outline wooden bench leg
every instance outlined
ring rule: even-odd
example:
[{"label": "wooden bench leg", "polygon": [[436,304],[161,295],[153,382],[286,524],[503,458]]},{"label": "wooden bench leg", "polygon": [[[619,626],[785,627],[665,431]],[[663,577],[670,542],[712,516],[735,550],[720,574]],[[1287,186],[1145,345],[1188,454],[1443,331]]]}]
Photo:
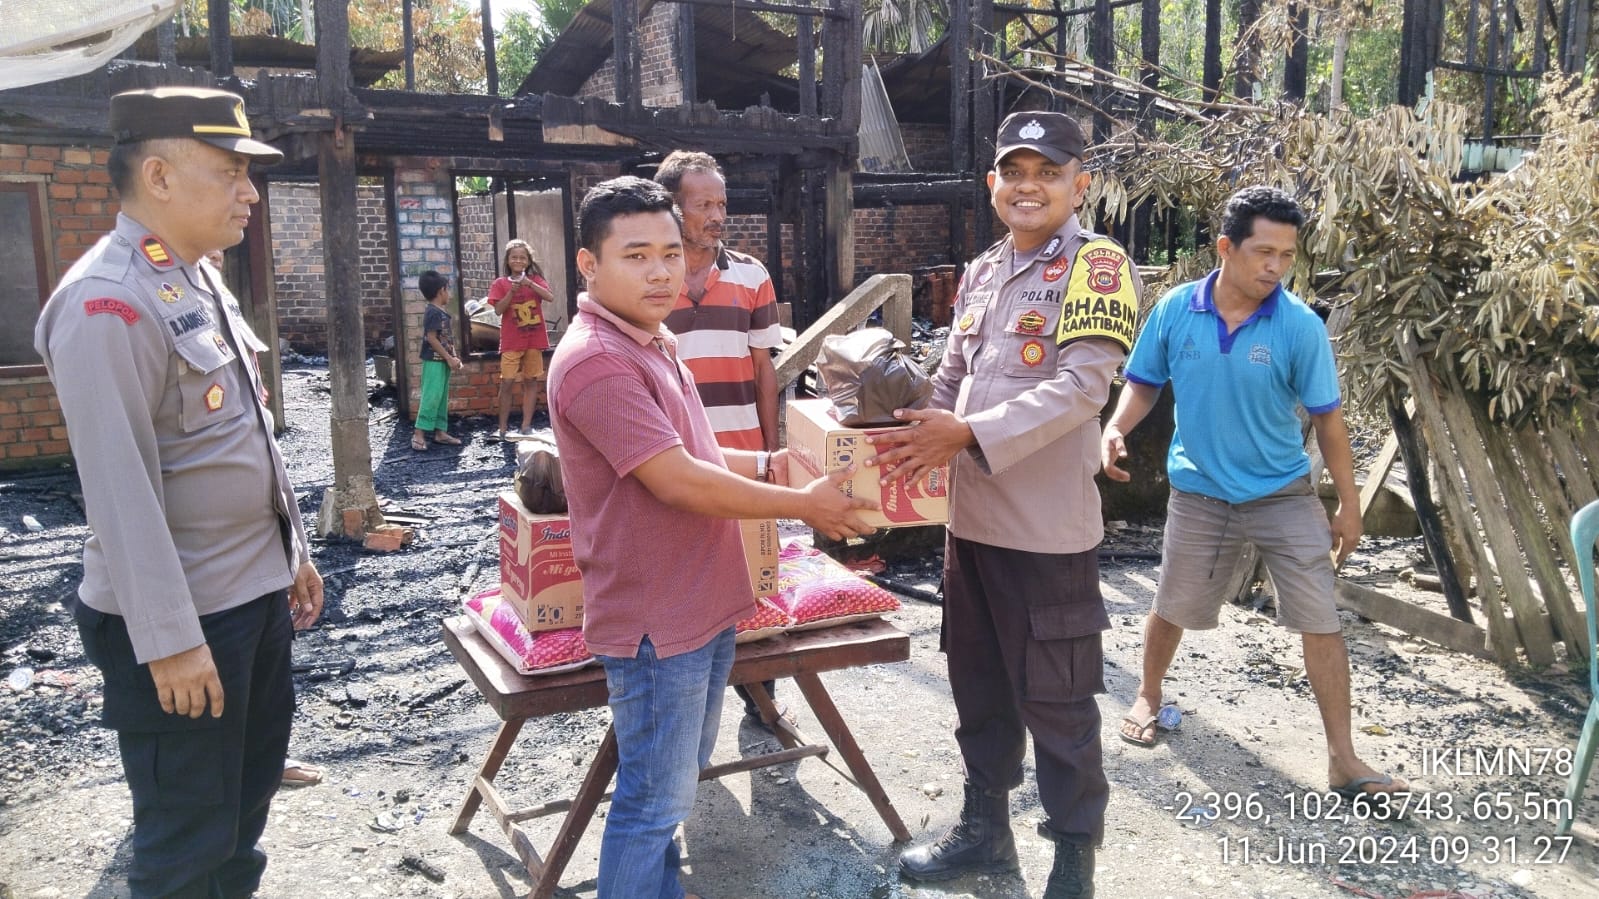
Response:
[{"label": "wooden bench leg", "polygon": [[550,899],[556,890],[560,878],[606,791],[617,769],[619,756],[614,727],[609,728],[572,804],[563,821],[542,871],[534,875],[536,880],[530,899]]},{"label": "wooden bench leg", "polygon": [[[502,766],[526,719],[512,719],[503,722],[485,760],[479,770],[478,776],[491,783]],[[454,823],[449,830],[450,835],[465,833],[483,799],[475,779],[463,802]]]},{"label": "wooden bench leg", "polygon": [[815,673],[801,673],[794,677],[818,721],[847,764],[858,785],[867,795],[896,840],[900,842],[910,841],[911,836],[885,792],[821,681]]},{"label": "wooden bench leg", "polygon": [[785,749],[793,749],[806,743],[803,736],[785,719],[781,716],[773,698],[765,689],[764,683],[757,680],[740,685],[747,690],[759,709],[762,720],[777,738]]}]

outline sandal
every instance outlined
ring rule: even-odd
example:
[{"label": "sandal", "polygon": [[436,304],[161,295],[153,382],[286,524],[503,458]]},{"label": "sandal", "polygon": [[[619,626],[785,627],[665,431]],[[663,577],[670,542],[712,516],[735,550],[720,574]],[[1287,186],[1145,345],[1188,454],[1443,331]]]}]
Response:
[{"label": "sandal", "polygon": [[462,444],[461,440],[447,433],[435,433],[434,438],[435,443],[447,445],[458,446]]},{"label": "sandal", "polygon": [[[1145,748],[1153,748],[1156,744],[1157,715],[1151,715],[1141,720],[1128,715],[1123,717],[1122,722],[1124,727],[1117,733],[1124,742]],[[1135,734],[1130,734],[1126,728],[1127,724],[1136,729]],[[1147,731],[1148,737],[1144,738]]]},{"label": "sandal", "polygon": [[411,447],[413,451],[422,452],[426,451],[428,447],[426,439],[419,434],[413,436],[411,443]]},{"label": "sandal", "polygon": [[282,779],[282,785],[288,787],[296,787],[311,786],[321,783],[324,775],[321,767],[310,765],[292,758],[285,758]]}]

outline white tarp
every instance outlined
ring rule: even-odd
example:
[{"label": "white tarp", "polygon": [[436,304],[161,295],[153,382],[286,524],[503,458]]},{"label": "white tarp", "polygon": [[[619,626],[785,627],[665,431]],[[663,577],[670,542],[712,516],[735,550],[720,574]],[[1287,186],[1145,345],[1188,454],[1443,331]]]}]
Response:
[{"label": "white tarp", "polygon": [[0,90],[57,80],[83,74],[98,68],[137,40],[141,34],[171,17],[180,0],[11,0],[0,5],[5,14],[5,30],[0,32]]}]

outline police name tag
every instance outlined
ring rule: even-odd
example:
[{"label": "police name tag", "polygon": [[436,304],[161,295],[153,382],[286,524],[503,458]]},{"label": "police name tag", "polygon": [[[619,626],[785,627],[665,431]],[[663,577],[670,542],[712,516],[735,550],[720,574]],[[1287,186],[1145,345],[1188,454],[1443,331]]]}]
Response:
[{"label": "police name tag", "polygon": [[1130,352],[1135,333],[1138,311],[1138,303],[1131,261],[1123,250],[1111,241],[1101,239],[1088,242],[1079,250],[1063,300],[1057,332],[1057,345],[1088,337],[1109,338]]}]

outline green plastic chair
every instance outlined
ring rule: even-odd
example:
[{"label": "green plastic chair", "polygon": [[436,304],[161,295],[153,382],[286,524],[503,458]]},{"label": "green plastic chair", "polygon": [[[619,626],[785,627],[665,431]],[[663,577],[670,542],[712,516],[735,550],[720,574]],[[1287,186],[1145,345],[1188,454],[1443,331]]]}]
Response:
[{"label": "green plastic chair", "polygon": [[1599,502],[1593,502],[1578,511],[1572,518],[1570,531],[1577,558],[1577,574],[1586,608],[1591,699],[1577,748],[1570,780],[1566,792],[1564,813],[1557,830],[1558,835],[1564,836],[1569,834],[1581,794],[1592,768],[1596,752],[1599,748],[1599,660],[1596,656],[1596,649],[1599,645],[1599,612],[1596,608],[1594,552],[1595,542],[1599,537]]}]

